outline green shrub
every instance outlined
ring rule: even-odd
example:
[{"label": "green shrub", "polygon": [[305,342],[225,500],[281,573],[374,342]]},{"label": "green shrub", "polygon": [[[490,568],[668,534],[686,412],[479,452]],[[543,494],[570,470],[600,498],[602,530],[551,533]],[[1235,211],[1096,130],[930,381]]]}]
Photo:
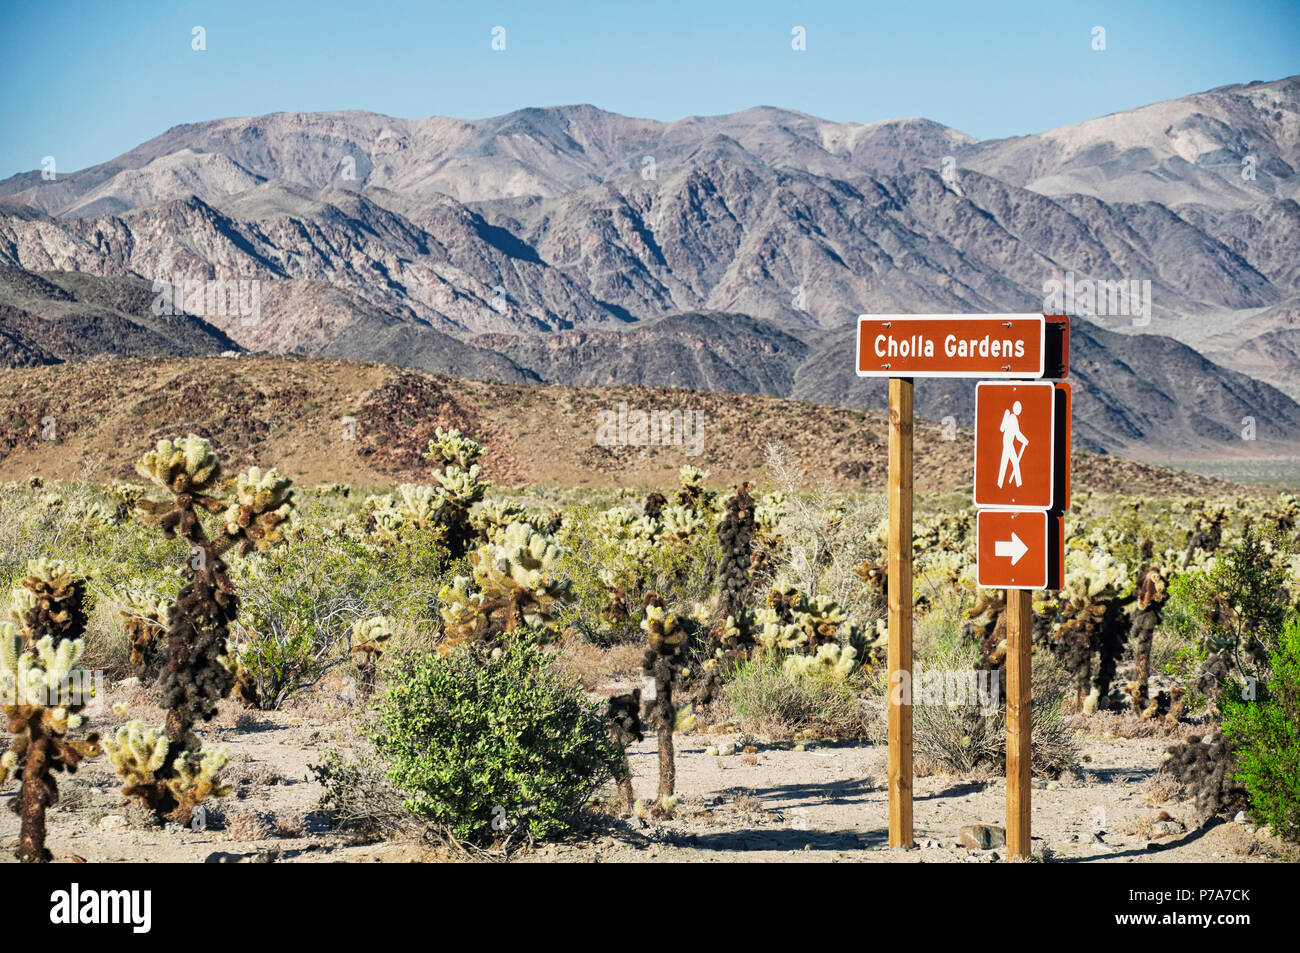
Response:
[{"label": "green shrub", "polygon": [[1300,616],[1292,618],[1284,630],[1277,649],[1271,655],[1271,677],[1257,687],[1255,700],[1229,695],[1224,700],[1223,732],[1236,747],[1237,770],[1233,776],[1246,787],[1251,814],[1259,821],[1269,824],[1278,835],[1293,841],[1300,841]]},{"label": "green shrub", "polygon": [[347,659],[347,642],[355,621],[387,613],[420,616],[425,608],[408,593],[415,583],[401,566],[349,539],[307,530],[271,553],[236,565],[233,569],[242,602],[235,643],[238,654],[238,671],[246,699],[265,711],[281,708],[291,696],[317,683],[324,674]]},{"label": "green shrub", "polygon": [[1167,670],[1185,686],[1188,710],[1194,713],[1239,694],[1244,679],[1267,680],[1269,655],[1278,647],[1281,630],[1289,609],[1283,553],[1287,552],[1280,537],[1272,542],[1248,527],[1238,545],[1218,556],[1210,570],[1188,573],[1172,580],[1164,614],[1164,626],[1183,642]]},{"label": "green shrub", "polygon": [[505,646],[491,651],[469,644],[444,656],[434,652],[408,656],[393,663],[374,738],[377,753],[390,764],[389,779],[407,794],[406,806],[413,812],[439,825],[461,842],[484,844],[518,837],[544,838],[567,828],[575,814],[600,787],[615,776],[621,754],[599,712],[572,678],[561,674],[548,654],[522,631]]},{"label": "green shrub", "polygon": [[803,674],[788,670],[777,655],[765,655],[757,659],[740,663],[724,684],[723,694],[732,718],[742,729],[776,739],[790,738],[803,733],[835,738],[865,738],[871,735],[872,715],[857,694],[863,677],[856,674],[845,679],[820,673]]}]

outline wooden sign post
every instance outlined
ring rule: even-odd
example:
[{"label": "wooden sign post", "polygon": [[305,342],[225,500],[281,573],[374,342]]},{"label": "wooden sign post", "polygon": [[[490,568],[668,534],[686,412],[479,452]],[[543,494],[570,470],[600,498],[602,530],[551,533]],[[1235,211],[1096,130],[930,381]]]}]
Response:
[{"label": "wooden sign post", "polygon": [[[1068,318],[1059,315],[860,315],[857,344],[857,375],[889,378],[888,567],[888,749],[889,847],[911,847],[914,843],[913,802],[913,653],[912,528],[913,502],[913,390],[915,377],[989,378],[1008,381],[1066,377],[1068,370]],[[1068,384],[988,385],[988,404],[1002,415],[991,421],[977,410],[976,434],[986,433],[984,457],[996,464],[997,473],[985,473],[977,437],[974,482],[976,504],[990,519],[977,521],[978,549],[977,579],[1006,587],[1007,636],[1006,666],[1007,776],[1006,829],[1009,856],[1027,859],[1031,846],[1031,673],[1032,619],[1029,588],[1059,588],[1063,565],[1063,521],[1058,513],[1069,504],[1070,394]]]},{"label": "wooden sign post", "polygon": [[1006,843],[1009,857],[1029,858],[1031,845],[1031,769],[1032,765],[1031,678],[1032,618],[1029,590],[1007,589],[1006,594],[1007,632],[1007,649],[1005,657],[1006,687]]},{"label": "wooden sign post", "polygon": [[912,671],[913,663],[912,647],[913,597],[912,574],[913,438],[913,380],[896,377],[889,379],[888,566],[888,673],[889,677],[888,746],[889,847],[913,847]]}]

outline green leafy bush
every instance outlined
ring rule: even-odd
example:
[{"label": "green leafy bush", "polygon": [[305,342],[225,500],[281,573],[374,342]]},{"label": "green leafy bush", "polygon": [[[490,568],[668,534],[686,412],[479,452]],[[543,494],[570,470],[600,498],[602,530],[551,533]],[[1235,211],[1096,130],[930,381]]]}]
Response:
[{"label": "green leafy bush", "polygon": [[1272,541],[1248,527],[1237,545],[1217,557],[1210,568],[1173,579],[1164,615],[1165,626],[1184,643],[1168,670],[1187,688],[1188,710],[1198,712],[1208,704],[1239,695],[1245,679],[1266,680],[1269,654],[1278,647],[1281,629],[1290,607],[1284,555],[1287,551],[1281,538]]},{"label": "green leafy bush", "polygon": [[1269,824],[1278,835],[1293,841],[1300,841],[1300,615],[1291,619],[1270,658],[1272,676],[1258,687],[1255,700],[1230,695],[1224,699],[1223,733],[1236,745],[1237,770],[1233,776],[1245,785],[1251,813],[1257,820]]},{"label": "green leafy bush", "polygon": [[502,647],[492,650],[469,644],[444,655],[433,652],[400,658],[392,667],[373,738],[378,755],[390,763],[389,779],[407,794],[406,806],[413,812],[441,826],[460,842],[482,844],[526,837],[545,838],[567,828],[575,814],[603,784],[614,778],[621,754],[596,706],[589,702],[576,682],[556,669],[552,658],[522,631]]},{"label": "green leafy bush", "polygon": [[232,644],[237,663],[237,676],[245,701],[265,710],[279,709],[293,695],[315,684],[332,668],[347,659],[346,644],[356,621],[389,612],[418,618],[424,611],[423,600],[410,594],[415,587],[427,590],[430,580],[414,580],[400,563],[342,536],[321,534],[313,529],[302,532],[273,553],[237,565],[233,570],[242,600],[241,615]]}]

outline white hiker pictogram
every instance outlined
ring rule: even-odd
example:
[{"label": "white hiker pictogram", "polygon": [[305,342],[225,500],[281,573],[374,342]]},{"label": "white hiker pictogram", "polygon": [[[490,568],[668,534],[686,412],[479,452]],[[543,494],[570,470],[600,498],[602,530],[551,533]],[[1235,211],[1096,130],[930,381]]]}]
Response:
[{"label": "white hiker pictogram", "polygon": [[[997,483],[1000,489],[1003,485],[1009,468],[1015,486],[1022,486],[1020,462],[1029,441],[1021,432],[1018,419],[1023,407],[1019,401],[1015,401],[1012,407],[1004,412],[1000,427],[1003,437],[1003,447]],[[1016,450],[1016,441],[1022,443],[1018,453]]]}]

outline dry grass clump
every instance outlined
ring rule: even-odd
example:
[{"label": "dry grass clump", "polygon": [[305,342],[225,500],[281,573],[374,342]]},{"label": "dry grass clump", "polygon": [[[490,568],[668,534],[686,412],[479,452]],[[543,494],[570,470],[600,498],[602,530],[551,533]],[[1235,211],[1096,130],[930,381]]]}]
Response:
[{"label": "dry grass clump", "polygon": [[128,829],[139,831],[148,831],[155,830],[161,827],[162,823],[155,813],[148,806],[132,799],[121,809]]},{"label": "dry grass clump", "polygon": [[81,663],[88,671],[102,671],[106,680],[118,680],[131,676],[130,653],[130,643],[117,608],[104,600],[99,600],[90,613],[85,635],[86,651]]},{"label": "dry grass clump", "polygon": [[1155,773],[1144,783],[1143,791],[1148,803],[1155,804],[1171,803],[1179,799],[1182,787],[1178,779],[1166,773]]},{"label": "dry grass clump", "polygon": [[277,769],[267,763],[244,760],[233,761],[227,766],[224,776],[225,782],[237,788],[252,786],[256,787],[271,786],[285,783],[286,779]]},{"label": "dry grass clump", "polygon": [[224,814],[224,828],[231,838],[242,841],[256,841],[270,838],[274,831],[274,814],[250,809],[235,809]]},{"label": "dry grass clump", "polygon": [[639,683],[641,679],[641,664],[644,653],[644,646],[636,643],[625,643],[604,647],[581,639],[568,639],[563,643],[558,653],[557,660],[562,667],[576,675],[586,691],[591,692],[611,682],[630,682]]},{"label": "dry grass clump", "polygon": [[[1001,770],[1005,765],[1006,745],[1005,694],[1000,690],[998,710],[991,715],[975,704],[920,704],[914,698],[913,719],[914,758],[920,770],[969,777],[985,766]],[[1068,676],[1058,663],[1040,652],[1034,656],[1031,684],[1032,738],[1032,766],[1034,774],[1041,777],[1056,778],[1074,769],[1078,760],[1078,746],[1075,731],[1061,713],[1061,700],[1066,692]],[[976,649],[963,645],[931,664],[929,670],[972,670],[976,663]]]},{"label": "dry grass clump", "polygon": [[304,837],[307,828],[306,815],[302,811],[294,809],[288,809],[275,812],[273,822],[274,833],[277,837],[290,839]]},{"label": "dry grass clump", "polygon": [[1066,719],[1072,730],[1084,731],[1091,735],[1127,739],[1158,738],[1176,740],[1183,740],[1203,729],[1193,723],[1181,722],[1169,722],[1162,718],[1143,719],[1131,709],[1117,710],[1102,709],[1089,715],[1075,714]]},{"label": "dry grass clump", "polygon": [[814,674],[797,674],[786,671],[777,659],[762,658],[740,664],[725,684],[722,693],[730,712],[732,722],[745,731],[774,740],[787,740],[805,734],[829,738],[864,739],[871,737],[873,717],[871,710],[858,693],[859,679],[852,677],[844,679]]}]

